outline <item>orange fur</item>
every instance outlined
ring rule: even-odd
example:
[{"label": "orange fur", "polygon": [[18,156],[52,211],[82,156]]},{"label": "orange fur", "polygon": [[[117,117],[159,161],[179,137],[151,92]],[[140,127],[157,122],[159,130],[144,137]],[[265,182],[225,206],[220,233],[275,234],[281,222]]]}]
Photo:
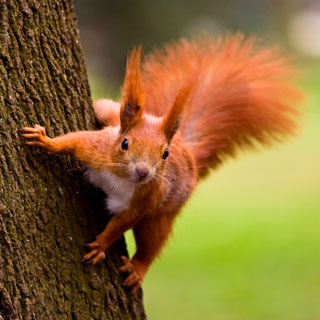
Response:
[{"label": "orange fur", "polygon": [[123,99],[120,111],[120,118],[122,131],[124,131],[131,126],[138,122],[141,118],[145,101],[145,92],[142,84],[140,68],[141,47],[137,48],[138,49],[133,49],[128,58],[127,62],[127,66],[125,79],[124,83],[123,94],[122,92]]},{"label": "orange fur", "polygon": [[214,168],[224,160],[227,155],[233,156],[238,147],[253,147],[256,142],[268,144],[274,140],[280,140],[288,134],[292,134],[296,127],[294,116],[298,113],[292,106],[300,97],[300,93],[288,85],[293,73],[288,63],[288,59],[280,54],[276,48],[260,49],[257,40],[253,38],[245,40],[241,34],[215,40],[208,36],[203,36],[191,42],[184,40],[176,44],[167,46],[164,50],[156,52],[147,57],[143,65],[143,77],[145,89],[148,94],[146,102],[146,111],[159,116],[163,115],[170,107],[180,87],[186,80],[190,73],[196,73],[195,83],[192,89],[190,102],[185,106],[183,122],[180,127],[186,143],[192,149],[195,156],[200,176],[204,176],[210,167]]},{"label": "orange fur", "polygon": [[132,259],[123,257],[124,266],[120,269],[129,274],[124,284],[136,291],[151,263],[160,253],[172,229],[173,222],[201,178],[223,161],[226,156],[234,155],[237,147],[255,146],[255,142],[267,144],[295,131],[295,123],[293,117],[296,113],[291,104],[300,94],[288,86],[286,78],[291,73],[285,59],[273,49],[258,49],[254,39],[243,40],[241,35],[215,40],[207,37],[190,42],[184,41],[170,46],[147,57],[141,74],[140,67],[141,49],[133,50],[129,56],[121,104],[105,100],[95,103],[95,112],[98,122],[107,126],[99,131],[75,132],[51,139],[46,136],[44,127],[22,128],[28,145],[39,146],[52,152],[71,153],[90,168],[88,172],[89,179],[108,194],[107,206],[114,214],[106,228],[89,246],[91,250],[82,261],[95,264],[105,258],[105,250],[128,229],[133,229],[138,249]]},{"label": "orange fur", "polygon": [[111,100],[107,99],[102,99],[94,102],[94,107],[95,117],[100,127],[109,126],[115,126],[119,125],[120,121],[120,104]]},{"label": "orange fur", "polygon": [[164,117],[162,125],[162,129],[165,133],[168,143],[169,143],[179,128],[181,119],[183,112],[185,106],[190,96],[190,94],[194,85],[194,80],[195,80],[193,76],[188,76],[182,84],[178,91],[172,106],[171,108]]}]

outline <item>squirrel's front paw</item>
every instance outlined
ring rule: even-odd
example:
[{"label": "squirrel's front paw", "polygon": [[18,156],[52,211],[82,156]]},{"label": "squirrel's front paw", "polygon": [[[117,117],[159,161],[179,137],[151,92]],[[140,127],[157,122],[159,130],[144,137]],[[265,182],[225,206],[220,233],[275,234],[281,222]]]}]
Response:
[{"label": "squirrel's front paw", "polygon": [[45,128],[39,125],[35,125],[34,127],[25,127],[20,129],[20,132],[22,132],[22,136],[29,140],[25,143],[28,145],[37,146],[45,148],[49,150],[51,149],[51,140],[46,134]]},{"label": "squirrel's front paw", "polygon": [[133,259],[130,259],[122,255],[121,259],[124,264],[120,269],[121,272],[128,272],[129,274],[125,281],[124,281],[123,285],[131,288],[131,292],[134,293],[139,289],[142,283],[144,277],[145,271],[145,270],[144,266]]},{"label": "squirrel's front paw", "polygon": [[99,243],[98,238],[97,241],[95,241],[87,245],[91,250],[91,251],[82,258],[81,262],[83,262],[87,264],[95,264],[105,259],[106,255],[105,254],[105,248],[104,250],[102,244]]}]

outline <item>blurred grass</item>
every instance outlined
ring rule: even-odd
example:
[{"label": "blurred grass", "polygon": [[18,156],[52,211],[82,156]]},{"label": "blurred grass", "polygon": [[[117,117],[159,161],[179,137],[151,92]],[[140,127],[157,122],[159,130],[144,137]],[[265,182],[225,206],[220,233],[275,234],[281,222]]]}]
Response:
[{"label": "blurred grass", "polygon": [[[302,65],[303,75],[301,85],[308,93],[306,116],[303,120],[301,135],[284,145],[257,153],[248,153],[230,161],[217,171],[212,173],[209,179],[201,183],[176,223],[174,235],[161,258],[154,263],[146,277],[143,287],[146,310],[149,320],[192,320],[196,319],[207,320],[217,319],[222,320],[313,320],[320,319],[320,128],[319,84],[320,64],[307,62]],[[132,235],[127,235],[131,254],[134,250]]]}]

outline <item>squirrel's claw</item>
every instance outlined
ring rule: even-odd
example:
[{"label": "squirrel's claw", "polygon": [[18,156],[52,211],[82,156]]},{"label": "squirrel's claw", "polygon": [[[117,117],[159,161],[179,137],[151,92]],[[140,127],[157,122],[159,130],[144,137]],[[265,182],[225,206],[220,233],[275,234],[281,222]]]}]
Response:
[{"label": "squirrel's claw", "polygon": [[25,127],[18,130],[22,133],[21,136],[27,139],[33,139],[26,142],[27,145],[43,147],[48,147],[50,143],[48,143],[51,139],[47,137],[46,133],[45,128],[40,126],[41,125],[36,125],[33,127]]},{"label": "squirrel's claw", "polygon": [[133,271],[126,279],[123,284],[124,286],[128,286],[130,287],[140,282],[141,280],[141,276],[135,271]]},{"label": "squirrel's claw", "polygon": [[93,243],[86,244],[85,246],[91,249],[94,249],[99,247],[99,243],[95,242],[91,242]]},{"label": "squirrel's claw", "polygon": [[142,281],[143,277],[135,271],[133,271],[126,279],[123,284],[123,286],[129,287],[131,288],[131,292],[134,293],[139,289],[142,283]]},{"label": "squirrel's claw", "polygon": [[94,249],[92,250],[82,258],[81,262],[88,264],[95,264],[105,259],[105,252],[102,251],[98,249]]},{"label": "squirrel's claw", "polygon": [[106,256],[105,253],[106,252],[100,251],[96,254],[96,256],[91,260],[92,262],[90,263],[94,264],[98,263],[104,260]]},{"label": "squirrel's claw", "polygon": [[143,278],[143,274],[138,270],[139,268],[128,258],[122,255],[121,259],[124,264],[120,269],[121,272],[128,272],[129,274],[125,281],[123,282],[123,286],[129,287],[131,288],[131,292],[134,293],[139,289],[142,283]]},{"label": "squirrel's claw", "polygon": [[[20,129],[20,132],[22,132],[26,134],[35,134],[39,137],[40,136],[46,137],[46,133],[45,128],[39,125],[35,125],[34,127],[25,127]],[[24,137],[24,134],[23,135]]]},{"label": "squirrel's claw", "polygon": [[120,267],[120,272],[125,273],[123,272],[127,272],[131,273],[131,272],[134,268],[133,264],[132,263],[130,258],[129,260],[129,258],[125,256],[121,256],[121,259],[123,263],[123,265],[124,266]]},{"label": "squirrel's claw", "polygon": [[91,249],[91,251],[82,258],[81,262],[88,264],[95,264],[105,259],[106,256],[104,250],[101,248],[103,247],[99,242],[95,241],[93,242],[88,244],[85,246]]}]

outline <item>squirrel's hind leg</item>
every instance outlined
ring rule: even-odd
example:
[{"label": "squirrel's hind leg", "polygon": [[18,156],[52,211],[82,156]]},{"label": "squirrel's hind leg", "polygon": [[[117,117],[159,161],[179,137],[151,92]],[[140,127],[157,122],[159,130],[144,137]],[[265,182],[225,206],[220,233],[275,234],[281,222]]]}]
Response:
[{"label": "squirrel's hind leg", "polygon": [[99,126],[103,127],[108,126],[118,126],[120,123],[120,103],[107,99],[102,99],[94,102],[93,105],[94,109],[95,117],[99,125]]},{"label": "squirrel's hind leg", "polygon": [[169,214],[163,213],[158,215],[145,217],[135,225],[133,229],[136,242],[137,250],[133,258],[122,257],[123,265],[120,269],[120,271],[129,273],[125,281],[124,280],[124,285],[130,287],[132,292],[137,291],[141,285],[144,277],[150,265],[153,261],[160,253],[172,229],[174,217]]}]

